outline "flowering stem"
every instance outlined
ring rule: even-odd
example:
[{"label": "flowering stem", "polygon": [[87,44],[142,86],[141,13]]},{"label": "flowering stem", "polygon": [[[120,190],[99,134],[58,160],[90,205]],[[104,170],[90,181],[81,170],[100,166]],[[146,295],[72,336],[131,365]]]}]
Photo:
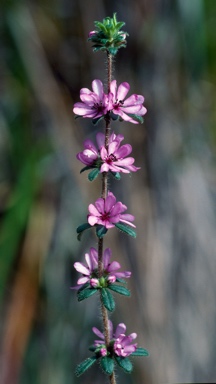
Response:
[{"label": "flowering stem", "polygon": [[[102,294],[100,294],[101,309],[103,325],[105,342],[106,346],[108,346],[110,342],[108,318],[108,313],[106,309],[103,304],[102,298]],[[102,262],[103,255],[103,238],[100,238],[98,242],[98,269],[99,279],[103,274],[103,260]],[[107,82],[108,94],[110,91],[110,84],[112,80],[112,55],[107,52],[107,62],[108,66],[107,75]],[[110,126],[111,119],[110,117],[110,113],[108,112],[105,118],[106,125],[105,128],[105,148],[108,149],[109,140],[111,127]],[[108,193],[108,172],[102,172],[102,188],[101,197],[105,199]],[[109,377],[110,381],[110,384],[116,384],[115,373],[114,375],[114,371]]]}]

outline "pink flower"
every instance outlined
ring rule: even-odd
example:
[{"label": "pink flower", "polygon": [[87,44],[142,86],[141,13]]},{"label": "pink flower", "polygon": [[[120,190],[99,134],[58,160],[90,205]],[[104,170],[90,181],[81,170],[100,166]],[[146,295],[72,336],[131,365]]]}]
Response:
[{"label": "pink flower", "polygon": [[140,116],[146,115],[147,109],[142,105],[144,101],[144,97],[141,95],[134,94],[125,100],[124,100],[129,91],[130,87],[130,85],[126,82],[121,83],[117,90],[117,83],[114,79],[111,83],[110,87],[110,91],[112,95],[112,108],[110,105],[109,108],[115,114],[120,116],[123,120],[128,121],[135,124],[139,123],[130,116],[127,115],[130,114],[134,114]]},{"label": "pink flower", "polygon": [[110,138],[107,150],[103,145],[100,152],[101,159],[103,163],[100,170],[102,172],[108,172],[109,170],[113,172],[121,172],[126,173],[135,172],[141,168],[133,166],[134,161],[134,157],[126,157],[132,152],[132,148],[130,144],[127,144],[120,146],[121,141],[124,139],[124,135],[116,135],[113,133]]},{"label": "pink flower", "polygon": [[97,149],[96,147],[92,141],[88,139],[84,141],[84,147],[85,149],[81,152],[80,152],[76,155],[77,159],[83,163],[84,164],[89,166],[94,165],[99,158],[100,158],[99,153],[100,155],[100,149],[104,143],[105,135],[101,133],[97,133],[96,138],[96,140],[98,147]]},{"label": "pink flower", "polygon": [[[85,254],[86,265],[80,262],[74,262],[74,268],[83,275],[79,278],[77,282],[78,286],[70,288],[75,289],[79,289],[83,284],[89,283],[93,288],[97,288],[100,284],[98,276],[98,252],[94,247],[90,248],[90,252]],[[132,272],[128,271],[117,272],[122,266],[116,261],[110,262],[111,257],[112,253],[110,248],[108,248],[104,251],[102,260],[103,264],[103,269],[104,271],[103,276],[108,283],[114,283],[117,278],[129,278]]]},{"label": "pink flower", "polygon": [[[127,326],[123,323],[118,324],[118,325],[115,332],[113,332],[113,325],[111,321],[109,319],[109,331],[110,341],[113,346],[113,352],[118,356],[124,357],[128,357],[131,353],[135,352],[137,348],[137,343],[133,344],[130,343],[137,337],[137,333],[132,333],[128,336],[125,335],[126,327]],[[104,335],[98,328],[94,327],[93,326],[92,330],[100,339],[94,341],[94,346],[98,348],[101,344],[102,349],[105,343],[105,339]]]},{"label": "pink flower", "polygon": [[73,112],[77,115],[81,116],[85,118],[91,118],[95,119],[107,114],[108,108],[108,96],[104,93],[103,86],[102,82],[97,79],[92,82],[92,86],[93,92],[91,91],[87,88],[82,88],[80,91],[80,98],[82,102],[78,102],[74,104]]},{"label": "pink flower", "polygon": [[134,216],[130,214],[121,214],[128,208],[120,202],[116,202],[116,199],[112,192],[108,192],[108,196],[104,199],[105,198],[100,198],[96,200],[95,204],[90,204],[88,208],[89,212],[88,218],[88,222],[91,226],[98,225],[104,225],[107,229],[112,228],[116,225],[114,224],[121,222],[129,225],[133,227],[136,226],[130,222],[134,220]]},{"label": "pink flower", "polygon": [[105,141],[105,135],[102,133],[97,133],[96,138],[97,148],[92,141],[88,139],[84,141],[84,147],[85,149],[77,154],[76,158],[86,165],[100,168],[100,172],[106,172],[110,171],[115,173],[120,172],[126,173],[135,172],[141,168],[133,166],[134,161],[134,157],[126,157],[131,153],[132,149],[131,144],[126,144],[121,146],[121,141],[124,140],[124,136],[120,134],[119,135],[111,134],[109,139],[108,148],[106,149],[104,145]]},{"label": "pink flower", "polygon": [[136,333],[132,333],[128,336],[127,336],[123,333],[119,335],[119,337],[115,340],[114,347],[114,351],[116,355],[123,357],[127,357],[132,353],[136,351],[137,347],[137,343],[133,344],[130,343],[137,337],[137,335]]}]

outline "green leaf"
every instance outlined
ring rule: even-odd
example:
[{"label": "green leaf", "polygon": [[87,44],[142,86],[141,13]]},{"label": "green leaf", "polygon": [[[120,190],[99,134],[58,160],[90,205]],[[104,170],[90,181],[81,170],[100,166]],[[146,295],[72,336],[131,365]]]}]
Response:
[{"label": "green leaf", "polygon": [[132,117],[133,119],[138,121],[139,123],[143,123],[144,121],[144,120],[140,115],[134,114],[129,114],[128,112],[128,116]]},{"label": "green leaf", "polygon": [[85,223],[83,224],[78,227],[77,228],[76,232],[79,233],[83,232],[85,230],[90,228],[92,226],[88,223]]},{"label": "green leaf", "polygon": [[120,278],[116,278],[116,282],[123,283],[121,284],[126,284],[127,283],[124,279]]},{"label": "green leaf", "polygon": [[121,176],[119,172],[113,172],[111,171],[112,176],[117,180],[120,180],[121,178]]},{"label": "green leaf", "polygon": [[149,352],[145,349],[140,347],[138,348],[137,348],[135,352],[134,352],[129,356],[149,356]]},{"label": "green leaf", "polygon": [[88,369],[96,362],[97,358],[96,356],[91,356],[93,357],[90,357],[85,360],[76,367],[75,374],[77,377],[81,375]]},{"label": "green leaf", "polygon": [[126,357],[125,358],[118,356],[115,355],[115,359],[119,366],[127,373],[131,373],[132,369],[133,371],[133,366],[130,360]]},{"label": "green leaf", "polygon": [[96,228],[96,234],[98,238],[102,238],[107,232],[108,231],[106,227],[102,225],[97,225]]},{"label": "green leaf", "polygon": [[114,367],[114,362],[112,358],[107,356],[105,356],[100,359],[100,364],[103,370],[106,374],[111,375],[113,373]]},{"label": "green leaf", "polygon": [[123,232],[135,238],[136,238],[136,232],[128,226],[127,226],[124,224],[120,223],[116,223],[115,226]]},{"label": "green leaf", "polygon": [[116,28],[119,30],[126,24],[123,22],[119,22],[116,24]]},{"label": "green leaf", "polygon": [[[103,116],[93,119],[92,120],[93,125],[97,125],[100,120],[104,119],[104,116]],[[97,45],[93,46],[94,47],[94,51],[100,50],[105,48],[103,47],[102,47],[99,45],[95,46]]]},{"label": "green leaf", "polygon": [[97,168],[93,169],[88,175],[89,182],[90,181],[92,181],[96,179],[99,173],[99,169]]},{"label": "green leaf", "polygon": [[108,285],[108,287],[109,289],[114,291],[122,295],[129,296],[130,296],[130,291],[126,288],[125,287],[114,284],[112,284]]},{"label": "green leaf", "polygon": [[97,292],[97,289],[93,288],[87,288],[83,290],[82,290],[78,292],[77,291],[78,301],[81,301],[88,298],[93,295]]},{"label": "green leaf", "polygon": [[88,349],[90,350],[88,351],[95,352],[95,350],[99,347],[94,346],[96,345],[91,345]]},{"label": "green leaf", "polygon": [[117,51],[118,53],[118,48],[112,47],[111,47],[107,48],[107,49],[111,55],[116,55]]},{"label": "green leaf", "polygon": [[84,231],[92,227],[89,223],[85,223],[81,225],[76,229],[76,231],[78,234],[77,238],[80,242],[81,238],[81,237]]},{"label": "green leaf", "polygon": [[80,170],[80,173],[85,172],[83,171],[89,170],[95,167],[92,166],[87,166],[83,168]]},{"label": "green leaf", "polygon": [[103,288],[101,288],[101,298],[104,305],[106,309],[112,312],[115,308],[115,303],[114,299],[112,295],[108,290],[109,289]]}]

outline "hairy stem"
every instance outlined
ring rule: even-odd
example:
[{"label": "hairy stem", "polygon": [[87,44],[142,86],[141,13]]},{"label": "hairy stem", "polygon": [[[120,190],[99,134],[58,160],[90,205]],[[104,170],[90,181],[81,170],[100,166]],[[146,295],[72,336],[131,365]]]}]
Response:
[{"label": "hairy stem", "polygon": [[[101,309],[103,326],[106,347],[110,344],[109,326],[108,320],[109,322],[108,312],[104,306],[101,295],[100,294]],[[100,238],[98,242],[98,269],[99,279],[103,274],[103,260],[102,262],[103,254],[103,238]],[[107,52],[107,62],[108,66],[107,73],[107,88],[108,94],[110,91],[110,84],[112,80],[112,56]],[[105,128],[105,148],[107,149],[108,147],[111,127],[110,126],[111,118],[108,112],[105,118],[106,125]],[[102,175],[102,186],[101,197],[105,199],[108,193],[108,173],[104,172]],[[116,384],[115,372],[114,372],[109,376],[110,384]]]}]

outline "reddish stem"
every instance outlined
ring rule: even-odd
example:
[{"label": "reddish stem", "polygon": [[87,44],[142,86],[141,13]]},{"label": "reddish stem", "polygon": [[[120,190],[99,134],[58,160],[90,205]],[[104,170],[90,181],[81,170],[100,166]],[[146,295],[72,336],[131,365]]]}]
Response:
[{"label": "reddish stem", "polygon": [[[106,346],[108,347],[110,342],[109,329],[109,325],[108,321],[109,321],[108,313],[106,309],[103,304],[102,297],[100,294],[101,309],[103,325],[105,341]],[[103,276],[103,260],[102,262],[103,254],[103,238],[100,238],[98,242],[98,270],[99,278]],[[110,125],[111,120],[109,112],[108,112],[105,118],[106,123],[105,130],[105,147],[107,150],[109,141],[110,133],[111,128]],[[108,53],[107,52],[107,57],[108,69],[107,74],[108,84],[107,88],[108,94],[110,91],[110,85],[112,78],[112,57],[113,56]],[[108,174],[109,173],[105,172],[102,175],[102,186],[101,197],[105,199],[107,197],[108,191]],[[109,376],[110,384],[116,384],[115,372],[114,374],[114,372]]]}]

